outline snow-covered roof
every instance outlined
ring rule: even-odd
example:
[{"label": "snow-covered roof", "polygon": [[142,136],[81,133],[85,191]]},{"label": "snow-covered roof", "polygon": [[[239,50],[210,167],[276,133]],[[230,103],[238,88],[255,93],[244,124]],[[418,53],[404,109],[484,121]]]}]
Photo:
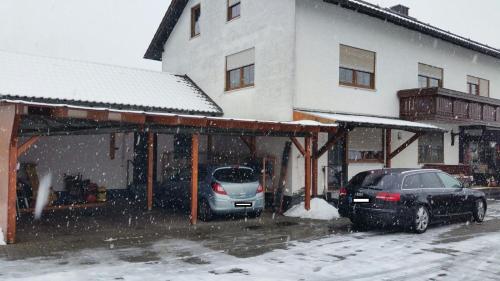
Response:
[{"label": "snow-covered roof", "polygon": [[193,114],[222,115],[222,110],[186,76],[180,76],[167,73],[71,60],[42,57],[0,51],[0,99],[33,101],[49,103],[60,103],[108,108]]},{"label": "snow-covered roof", "polygon": [[[338,5],[343,8],[351,10],[395,24],[440,39],[477,52],[497,58],[500,58],[500,50],[453,33],[422,22],[414,18],[402,15],[394,11],[360,0],[324,0],[325,2]],[[151,42],[144,56],[146,59],[161,60],[164,46],[178,21],[182,13],[188,2],[187,0],[172,0],[170,5]]]},{"label": "snow-covered roof", "polygon": [[363,126],[387,128],[399,129],[413,131],[446,131],[436,126],[431,124],[409,121],[386,117],[367,116],[361,115],[357,115],[334,113],[330,113],[310,111],[306,111],[296,110],[307,116],[310,116],[317,119],[322,121],[329,120],[334,123],[341,124],[353,125],[363,127]]}]

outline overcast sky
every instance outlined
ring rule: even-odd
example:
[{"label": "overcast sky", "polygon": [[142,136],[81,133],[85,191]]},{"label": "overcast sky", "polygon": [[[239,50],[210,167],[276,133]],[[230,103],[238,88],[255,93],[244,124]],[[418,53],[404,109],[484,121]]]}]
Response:
[{"label": "overcast sky", "polygon": [[[170,3],[170,0],[0,0],[0,50],[56,57],[60,57],[150,69],[161,70],[160,63],[142,59],[144,53]],[[385,7],[401,3],[410,7],[410,15],[439,27],[496,47],[500,47],[500,38],[499,33],[500,19],[497,15],[500,10],[500,1],[496,0],[371,0],[369,1]]]}]

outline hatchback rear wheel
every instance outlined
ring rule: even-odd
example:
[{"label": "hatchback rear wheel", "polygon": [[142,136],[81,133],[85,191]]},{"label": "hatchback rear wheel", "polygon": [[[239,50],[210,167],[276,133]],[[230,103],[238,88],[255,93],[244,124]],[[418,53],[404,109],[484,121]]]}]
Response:
[{"label": "hatchback rear wheel", "polygon": [[475,221],[478,222],[483,222],[485,217],[486,211],[486,205],[484,200],[482,199],[478,199],[475,203],[475,207],[473,211],[473,216]]},{"label": "hatchback rear wheel", "polygon": [[426,232],[427,229],[430,221],[430,216],[428,211],[426,207],[421,205],[416,208],[414,218],[413,229],[416,233],[420,234]]}]

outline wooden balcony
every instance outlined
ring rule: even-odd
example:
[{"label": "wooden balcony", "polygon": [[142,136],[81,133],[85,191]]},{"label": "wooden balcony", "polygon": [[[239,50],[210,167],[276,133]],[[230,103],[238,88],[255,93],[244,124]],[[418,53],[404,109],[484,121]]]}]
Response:
[{"label": "wooden balcony", "polygon": [[400,100],[400,117],[405,120],[416,121],[429,121],[453,123],[468,125],[474,124],[487,125],[500,125],[500,100],[492,98],[472,95],[467,93],[441,88],[421,88],[417,89],[402,90],[397,93]]}]

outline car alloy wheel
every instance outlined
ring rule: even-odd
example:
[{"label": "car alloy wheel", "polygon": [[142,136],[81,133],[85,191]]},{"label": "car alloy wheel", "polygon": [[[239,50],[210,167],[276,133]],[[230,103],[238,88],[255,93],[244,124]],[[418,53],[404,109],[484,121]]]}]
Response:
[{"label": "car alloy wheel", "polygon": [[416,212],[414,230],[418,233],[423,233],[426,231],[430,221],[429,214],[426,207],[424,206],[419,206]]},{"label": "car alloy wheel", "polygon": [[474,214],[474,218],[476,222],[483,222],[485,217],[486,209],[484,201],[481,199],[480,199],[476,201]]}]

